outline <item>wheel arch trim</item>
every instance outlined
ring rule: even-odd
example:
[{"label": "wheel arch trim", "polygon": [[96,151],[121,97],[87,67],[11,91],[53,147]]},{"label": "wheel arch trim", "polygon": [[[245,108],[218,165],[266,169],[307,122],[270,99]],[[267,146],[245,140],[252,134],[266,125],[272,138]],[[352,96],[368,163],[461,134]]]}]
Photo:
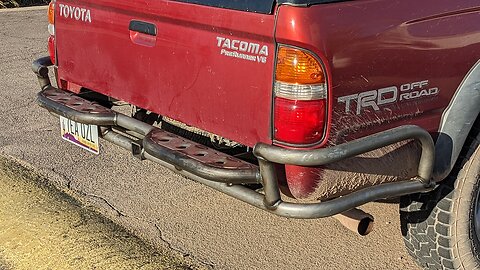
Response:
[{"label": "wheel arch trim", "polygon": [[447,109],[443,112],[438,132],[438,137],[435,146],[436,157],[433,179],[438,182],[446,178],[452,170],[458,158],[466,140],[480,112],[480,60],[478,60],[465,77],[455,93]]}]

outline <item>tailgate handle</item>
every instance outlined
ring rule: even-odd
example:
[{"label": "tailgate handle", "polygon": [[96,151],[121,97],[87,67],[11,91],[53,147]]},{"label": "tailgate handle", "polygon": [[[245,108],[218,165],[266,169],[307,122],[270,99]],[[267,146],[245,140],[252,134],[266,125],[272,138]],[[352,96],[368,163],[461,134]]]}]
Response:
[{"label": "tailgate handle", "polygon": [[129,26],[130,34],[130,38],[133,43],[144,46],[150,47],[154,47],[156,43],[157,28],[154,24],[136,20],[131,20]]},{"label": "tailgate handle", "polygon": [[133,31],[141,33],[148,35],[155,36],[157,35],[157,29],[155,25],[151,23],[144,22],[135,20],[133,20],[130,22],[129,29],[131,31]]}]

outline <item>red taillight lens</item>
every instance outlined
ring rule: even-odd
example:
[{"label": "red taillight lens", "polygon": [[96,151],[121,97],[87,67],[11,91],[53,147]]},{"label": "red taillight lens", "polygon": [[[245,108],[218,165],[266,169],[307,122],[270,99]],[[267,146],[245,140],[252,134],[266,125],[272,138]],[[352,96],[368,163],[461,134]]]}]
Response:
[{"label": "red taillight lens", "polygon": [[325,74],[323,67],[316,56],[308,51],[301,49],[289,47],[281,45],[278,49],[274,91],[274,138],[276,142],[291,144],[302,145],[318,143],[324,138],[327,115],[327,84]]},{"label": "red taillight lens", "polygon": [[49,53],[52,63],[56,64],[55,63],[55,37],[53,36],[49,36],[48,41],[48,49]]},{"label": "red taillight lens", "polygon": [[324,134],[326,103],[326,99],[316,100],[292,100],[276,97],[274,113],[275,139],[284,142],[294,144],[309,144],[317,142],[321,140]]}]

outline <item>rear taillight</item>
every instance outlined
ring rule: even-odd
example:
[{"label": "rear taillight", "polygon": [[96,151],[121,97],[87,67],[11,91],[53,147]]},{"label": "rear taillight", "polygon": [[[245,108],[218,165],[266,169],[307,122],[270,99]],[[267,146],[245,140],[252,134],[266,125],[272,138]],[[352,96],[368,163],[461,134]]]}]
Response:
[{"label": "rear taillight", "polygon": [[55,1],[51,1],[48,8],[48,19],[49,23],[48,27],[48,31],[50,34],[50,36],[48,40],[48,49],[49,53],[52,63],[56,64],[55,63],[55,25],[54,27],[55,19]]},{"label": "rear taillight", "polygon": [[318,143],[324,139],[325,135],[325,128],[327,120],[327,83],[324,69],[318,58],[311,52],[301,49],[281,45],[278,49],[274,91],[274,140],[280,143],[299,145],[304,145]]}]

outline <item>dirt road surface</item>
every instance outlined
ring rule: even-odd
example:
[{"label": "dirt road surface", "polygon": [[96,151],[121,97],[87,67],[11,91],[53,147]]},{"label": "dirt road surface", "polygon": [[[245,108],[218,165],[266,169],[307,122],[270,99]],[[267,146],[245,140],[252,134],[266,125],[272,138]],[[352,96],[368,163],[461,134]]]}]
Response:
[{"label": "dirt road surface", "polygon": [[217,269],[418,269],[404,250],[398,217],[398,204],[370,204],[363,208],[376,217],[376,230],[367,237],[362,238],[345,229],[332,219],[312,220],[304,221],[277,217],[247,205],[180,176],[148,161],[139,161],[124,150],[102,141],[100,156],[95,156],[61,140],[58,119],[53,117],[35,104],[35,96],[38,91],[37,81],[30,69],[31,62],[37,57],[46,56],[47,23],[46,10],[0,12],[0,99],[0,154],[23,162],[45,176],[56,186],[71,193],[83,202],[95,208],[109,218],[155,246],[174,250],[180,256],[198,264]]}]

